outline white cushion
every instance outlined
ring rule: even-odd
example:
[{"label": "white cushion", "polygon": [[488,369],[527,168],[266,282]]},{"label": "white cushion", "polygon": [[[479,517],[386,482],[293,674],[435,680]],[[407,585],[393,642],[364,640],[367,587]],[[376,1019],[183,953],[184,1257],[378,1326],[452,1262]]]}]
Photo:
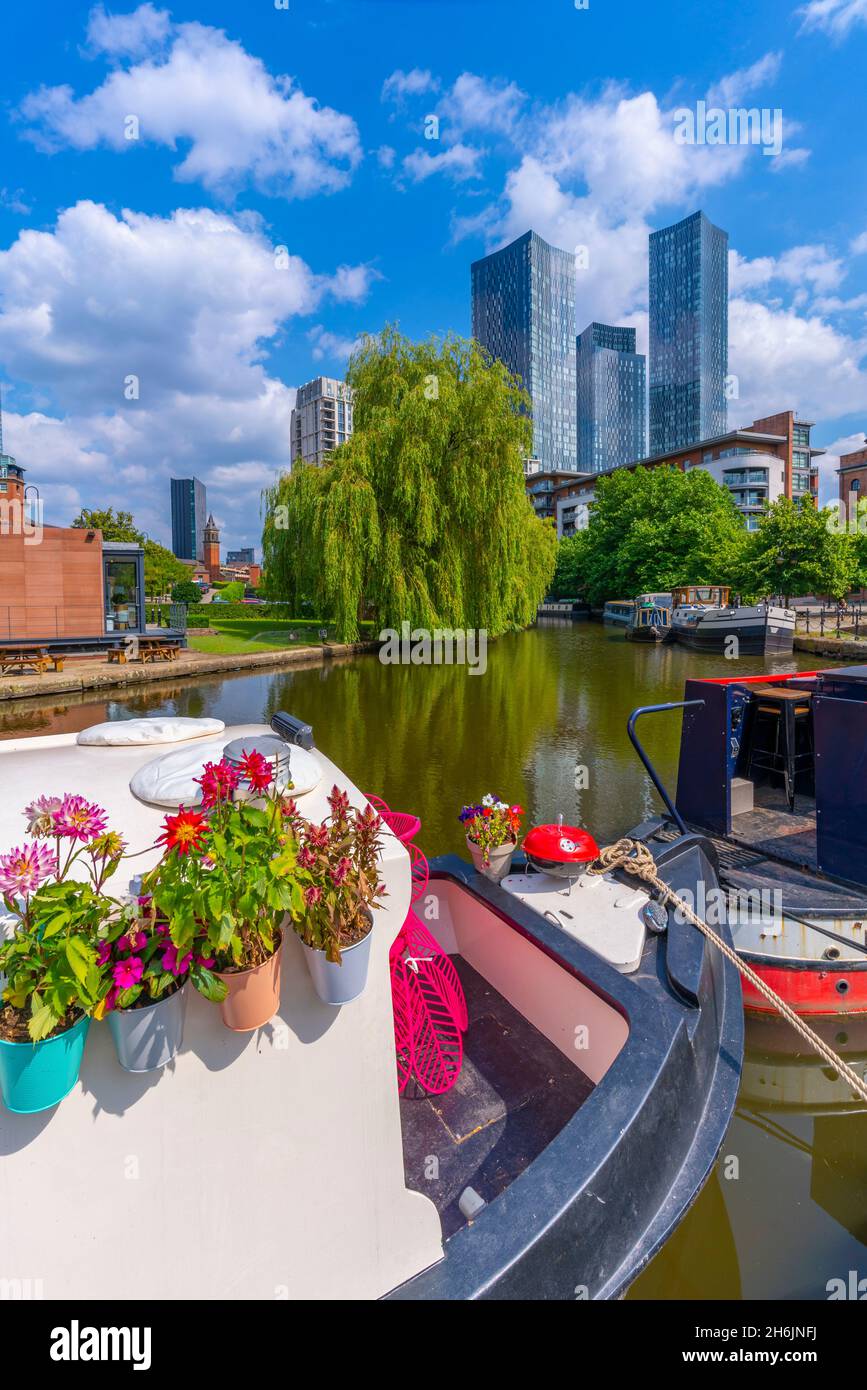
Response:
[{"label": "white cushion", "polygon": [[[150,761],[136,771],[130,782],[130,789],[137,798],[150,804],[172,808],[182,805],[189,807],[197,805],[201,797],[201,790],[195,780],[201,777],[205,763],[219,761],[228,740],[214,740],[206,743],[198,743],[174,750]],[[322,768],[315,753],[295,746],[287,747],[290,759],[290,773],[293,784],[293,796],[302,795],[317,786],[322,777]]]},{"label": "white cushion", "polygon": [[98,724],[81,731],[77,736],[77,743],[86,746],[125,746],[175,743],[220,734],[226,726],[223,721],[211,718],[200,719],[168,716],[112,721]]}]

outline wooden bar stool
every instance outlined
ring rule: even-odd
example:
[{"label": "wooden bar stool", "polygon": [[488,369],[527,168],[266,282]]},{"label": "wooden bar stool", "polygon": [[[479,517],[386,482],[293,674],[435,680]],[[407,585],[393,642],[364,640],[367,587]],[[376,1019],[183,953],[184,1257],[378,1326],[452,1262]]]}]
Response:
[{"label": "wooden bar stool", "polygon": [[[813,769],[814,759],[811,693],[802,691],[788,690],[784,687],[757,685],[752,688],[753,712],[747,761],[747,777],[751,779],[754,769],[782,776],[790,811],[794,811],[796,775],[800,770]],[[800,734],[801,749],[797,748]]]}]

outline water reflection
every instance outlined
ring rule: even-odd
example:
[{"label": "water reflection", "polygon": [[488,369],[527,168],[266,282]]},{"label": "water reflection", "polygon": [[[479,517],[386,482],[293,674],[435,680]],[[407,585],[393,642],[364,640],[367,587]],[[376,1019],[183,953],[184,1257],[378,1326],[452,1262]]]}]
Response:
[{"label": "water reflection", "polygon": [[[626,642],[622,633],[593,624],[548,621],[528,633],[509,635],[490,646],[486,675],[470,676],[464,668],[384,667],[372,656],[277,671],[203,679],[192,686],[170,680],[96,699],[84,696],[10,703],[0,707],[0,737],[74,730],[105,719],[160,713],[220,717],[230,724],[266,720],[281,707],[313,724],[318,743],[363,789],[380,793],[395,807],[415,810],[423,818],[422,845],[430,855],[464,848],[456,814],[462,802],[490,790],[523,802],[531,822],[565,815],[607,842],[657,809],[656,797],[624,734],[627,715],[637,705],[681,698],[686,676],[811,668],[815,661],[804,655],[766,665],[760,657],[735,663],[668,645],[659,648]],[[739,1107],[717,1170],[683,1224],[631,1291],[638,1298],[825,1298],[827,1281],[859,1269],[867,1276],[867,1165],[864,1160],[867,1118],[821,1061],[798,1054],[784,1025],[758,1023],[749,1026],[747,1056]],[[665,781],[674,788],[680,716],[661,716],[646,728],[646,743]],[[867,1066],[867,1029],[834,1023],[830,1040],[861,1067]]]}]

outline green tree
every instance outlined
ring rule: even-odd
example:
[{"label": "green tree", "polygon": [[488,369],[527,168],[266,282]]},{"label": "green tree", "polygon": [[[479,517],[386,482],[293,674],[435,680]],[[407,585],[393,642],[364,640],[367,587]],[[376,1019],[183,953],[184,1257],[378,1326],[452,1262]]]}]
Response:
[{"label": "green tree", "polygon": [[124,542],[132,544],[144,544],[144,534],[136,527],[132,514],[127,511],[109,508],[104,510],[83,509],[71,524],[73,528],[100,531],[104,540],[114,542]]},{"label": "green tree", "polygon": [[530,624],[552,578],[556,548],[555,531],[535,517],[526,496],[521,461],[530,451],[529,399],[515,378],[476,343],[453,336],[414,344],[388,326],[378,338],[368,338],[351,359],[347,380],[355,390],[354,433],[325,467],[302,466],[280,480],[265,496],[263,547],[269,594],[299,604],[311,597],[322,615],[335,623],[339,640],[356,640],[360,618],[369,616],[382,627],[398,627],[404,620],[422,628],[484,627],[492,636]]},{"label": "green tree", "polygon": [[180,560],[170,551],[153,540],[145,539],[143,543],[145,590],[148,597],[160,598],[169,593],[174,584],[189,578],[189,567]]},{"label": "green tree", "polygon": [[187,578],[175,583],[171,590],[171,598],[174,603],[190,605],[200,603],[202,594],[199,586]]},{"label": "green tree", "polygon": [[562,539],[558,545],[554,577],[550,589],[551,596],[555,598],[571,598],[580,594],[584,589],[585,555],[590,533],[585,529]]},{"label": "green tree", "polygon": [[731,583],[748,536],[728,489],[721,488],[707,472],[698,469],[685,472],[675,467],[638,468],[633,471],[620,470],[598,480],[588,528],[576,540],[574,555],[580,562],[575,575],[591,603],[600,604],[611,598],[632,598],[643,591],[666,591],[683,584]]},{"label": "green tree", "polygon": [[221,588],[217,589],[217,596],[225,602],[237,602],[244,598],[245,594],[245,585],[243,581],[233,581],[226,584]]},{"label": "green tree", "polygon": [[812,594],[840,599],[856,584],[859,567],[859,550],[854,537],[841,529],[836,509],[828,507],[820,511],[808,501],[799,504],[783,496],[771,505],[750,537],[742,558],[741,590],[746,596],[757,597],[779,594],[787,599]]}]

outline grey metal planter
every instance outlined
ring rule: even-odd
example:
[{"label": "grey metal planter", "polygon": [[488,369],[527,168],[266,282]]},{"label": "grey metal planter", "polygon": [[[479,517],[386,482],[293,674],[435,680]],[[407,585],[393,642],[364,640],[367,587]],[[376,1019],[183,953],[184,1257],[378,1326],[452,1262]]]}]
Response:
[{"label": "grey metal planter", "polygon": [[333,1006],[339,1006],[353,1001],[361,995],[366,985],[372,936],[372,929],[363,940],[341,951],[342,963],[336,964],[327,960],[325,952],[308,946],[302,941],[307,964],[316,992],[323,1003]]},{"label": "grey metal planter", "polygon": [[184,985],[171,996],[139,1009],[113,1010],[107,1017],[121,1067],[130,1072],[147,1072],[161,1068],[174,1058],[182,1045],[188,986]]}]

